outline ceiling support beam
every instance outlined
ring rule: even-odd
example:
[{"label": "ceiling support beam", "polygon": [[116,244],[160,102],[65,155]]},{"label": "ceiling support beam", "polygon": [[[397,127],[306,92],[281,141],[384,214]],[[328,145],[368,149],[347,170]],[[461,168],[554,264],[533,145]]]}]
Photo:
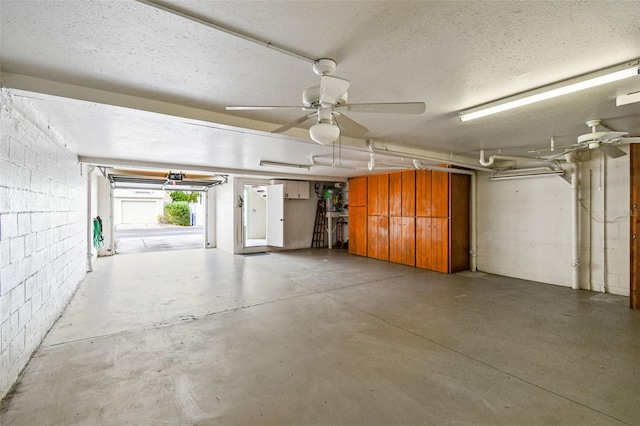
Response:
[{"label": "ceiling support beam", "polygon": [[[0,76],[0,87],[9,89],[13,95],[31,98],[72,102],[79,101],[89,102],[123,108],[132,109],[182,118],[194,125],[249,134],[254,134],[259,131],[262,136],[266,135],[280,139],[301,139],[310,142],[308,130],[300,128],[294,128],[289,130],[287,135],[270,133],[280,125],[231,115],[169,102],[114,92],[38,78],[19,74],[3,73]],[[363,146],[364,140],[342,136],[342,145]]]},{"label": "ceiling support beam", "polygon": [[79,156],[77,161],[90,165],[114,168],[161,169],[169,170],[196,171],[218,174],[223,174],[245,176],[254,176],[268,178],[279,177],[285,179],[292,179],[312,181],[346,182],[347,178],[331,176],[323,176],[303,174],[285,173],[247,170],[243,169],[219,168],[204,166],[180,164],[151,162],[145,162],[130,160],[108,158]]}]

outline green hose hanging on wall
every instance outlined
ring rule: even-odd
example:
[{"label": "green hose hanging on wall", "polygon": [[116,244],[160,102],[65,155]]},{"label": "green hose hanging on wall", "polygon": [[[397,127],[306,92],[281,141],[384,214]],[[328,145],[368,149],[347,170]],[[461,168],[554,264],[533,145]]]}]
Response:
[{"label": "green hose hanging on wall", "polygon": [[102,221],[101,219],[98,215],[93,221],[93,245],[97,251],[98,250],[103,246],[102,225]]}]

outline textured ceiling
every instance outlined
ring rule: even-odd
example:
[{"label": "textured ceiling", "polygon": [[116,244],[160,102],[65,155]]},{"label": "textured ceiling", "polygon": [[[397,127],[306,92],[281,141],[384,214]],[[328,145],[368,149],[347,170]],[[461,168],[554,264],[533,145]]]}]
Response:
[{"label": "textured ceiling", "polygon": [[[428,105],[424,114],[415,116],[355,113],[350,115],[371,130],[365,135],[345,134],[345,146],[360,145],[360,151],[346,152],[362,170],[314,166],[307,175],[343,177],[366,172],[367,153],[363,141],[368,139],[475,161],[480,149],[501,149],[505,152],[526,153],[526,149],[547,146],[552,135],[558,144],[573,143],[578,135],[589,131],[584,121],[601,117],[608,127],[640,136],[640,103],[616,108],[615,96],[640,90],[640,77],[470,122],[460,123],[456,113],[466,108],[640,57],[640,1],[541,2],[429,1],[402,2],[186,1],[161,3],[232,30],[310,58],[332,57],[339,65],[335,75],[351,80],[349,102],[388,102],[423,101]],[[227,112],[225,105],[300,105],[302,90],[319,82],[310,63],[133,0],[125,1],[0,1],[1,27],[1,66],[4,87],[33,104],[82,156],[219,168],[269,174],[274,171],[259,166],[260,159],[310,165],[313,154],[332,159],[334,150],[309,142],[304,129],[294,129],[281,136],[264,133],[300,116],[300,111]],[[196,125],[211,123],[215,128]]]}]

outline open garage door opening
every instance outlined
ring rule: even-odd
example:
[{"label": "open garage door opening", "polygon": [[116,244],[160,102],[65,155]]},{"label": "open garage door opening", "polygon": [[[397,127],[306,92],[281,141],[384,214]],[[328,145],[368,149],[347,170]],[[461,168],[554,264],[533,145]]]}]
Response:
[{"label": "open garage door opening", "polygon": [[116,254],[127,254],[157,251],[194,249],[205,248],[206,244],[205,237],[208,204],[206,200],[208,189],[226,182],[226,176],[154,170],[135,170],[109,169],[104,171],[111,185],[111,209],[113,220],[114,250]]}]

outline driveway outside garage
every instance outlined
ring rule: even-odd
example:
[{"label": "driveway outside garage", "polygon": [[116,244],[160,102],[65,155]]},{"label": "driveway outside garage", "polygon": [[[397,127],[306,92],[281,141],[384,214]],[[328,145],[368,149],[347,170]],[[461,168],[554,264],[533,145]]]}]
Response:
[{"label": "driveway outside garage", "polygon": [[204,247],[203,226],[182,226],[161,224],[126,224],[116,226],[115,235],[115,239],[117,243],[116,250],[116,254],[126,254],[148,252],[171,250],[181,250],[199,248]]}]

